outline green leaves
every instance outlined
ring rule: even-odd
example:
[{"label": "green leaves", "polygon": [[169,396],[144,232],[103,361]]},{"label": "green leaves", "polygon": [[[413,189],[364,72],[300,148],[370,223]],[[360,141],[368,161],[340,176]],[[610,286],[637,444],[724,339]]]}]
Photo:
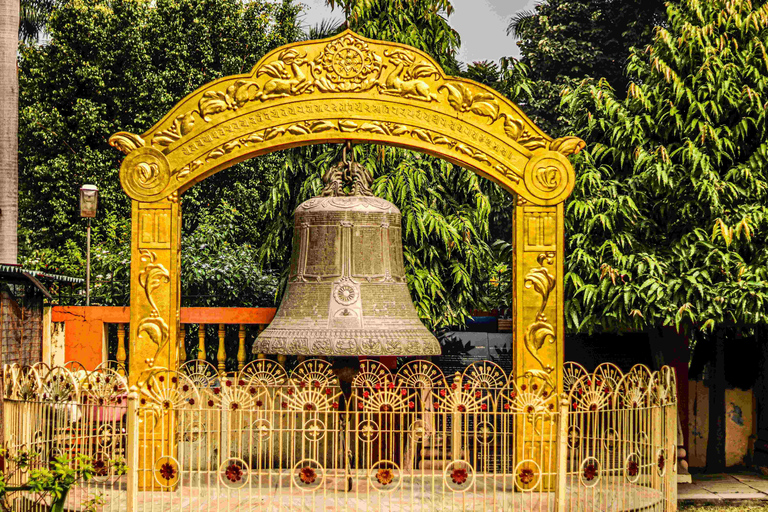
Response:
[{"label": "green leaves", "polygon": [[[733,2],[689,0],[668,6],[669,25],[657,31],[653,44],[645,52],[634,51],[626,71],[632,81],[624,99],[604,82],[586,80],[563,97],[563,105],[573,117],[577,134],[588,141],[587,150],[576,156],[577,184],[567,208],[567,241],[570,249],[567,262],[566,295],[573,297],[565,308],[569,329],[611,329],[640,328],[650,325],[670,325],[682,330],[711,330],[730,324],[749,326],[767,321],[768,284],[766,280],[768,227],[766,222],[768,178],[762,149],[768,140],[765,105],[755,99],[768,89],[768,70],[763,59],[762,42],[768,39],[768,7],[753,7],[746,1]],[[615,280],[614,274],[629,277]]]},{"label": "green leaves", "polygon": [[522,13],[512,18],[507,32],[517,36],[523,63],[530,67],[529,77],[534,81],[533,94],[525,106],[526,113],[549,134],[556,137],[567,133],[571,124],[571,119],[566,110],[559,106],[562,90],[575,88],[580,80],[590,77],[597,79],[604,77],[623,95],[628,81],[624,73],[624,65],[632,47],[643,47],[652,40],[654,26],[663,21],[664,2],[660,0],[628,0],[620,2],[609,0],[546,0],[537,4],[534,11]]},{"label": "green leaves", "polygon": [[[19,120],[20,240],[21,261],[28,267],[84,277],[85,227],[78,214],[78,188],[85,183],[94,183],[100,188],[99,211],[93,223],[93,251],[94,302],[98,304],[127,304],[130,216],[130,201],[120,188],[118,170],[123,156],[108,145],[108,137],[119,130],[141,134],[164,116],[175,103],[201,85],[222,76],[248,72],[266,52],[299,38],[298,7],[292,2],[217,0],[160,0],[153,2],[85,0],[65,3],[55,10],[48,26],[50,40],[45,46],[21,45],[19,63]],[[247,245],[259,241],[266,221],[255,214],[266,193],[273,168],[281,166],[284,158],[278,153],[245,162],[205,180],[181,196],[183,215],[183,245],[195,252],[184,251],[182,259],[182,295],[195,295],[200,305],[261,305],[273,303],[273,292],[262,293],[249,284],[270,280],[261,274],[254,250]],[[246,82],[231,92],[235,104],[251,92]],[[192,117],[178,119],[180,133],[188,129]],[[203,234],[219,237],[202,249]],[[200,274],[201,267],[211,269],[210,280]],[[220,294],[221,302],[215,303],[215,294]],[[210,103],[208,110],[221,107]]]}]

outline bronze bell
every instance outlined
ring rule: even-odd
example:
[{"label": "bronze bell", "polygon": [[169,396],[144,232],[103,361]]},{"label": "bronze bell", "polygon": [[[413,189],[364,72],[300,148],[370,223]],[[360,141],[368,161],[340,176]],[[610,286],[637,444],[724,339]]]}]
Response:
[{"label": "bronze bell", "polygon": [[[371,191],[372,176],[364,167],[354,162],[340,162],[329,169],[323,177],[324,187],[321,195],[310,199],[298,206],[294,213],[293,249],[286,291],[273,321],[258,337],[253,346],[254,353],[325,356],[408,356],[439,355],[441,351],[438,341],[422,323],[418,317],[407,286],[404,268],[401,235],[401,215],[398,207],[383,199],[374,197]],[[345,186],[352,193],[345,193]]]}]

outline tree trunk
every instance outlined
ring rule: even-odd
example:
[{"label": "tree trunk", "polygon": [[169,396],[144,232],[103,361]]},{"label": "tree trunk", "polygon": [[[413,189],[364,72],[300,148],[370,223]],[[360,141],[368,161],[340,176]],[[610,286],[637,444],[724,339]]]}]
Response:
[{"label": "tree trunk", "polygon": [[18,93],[17,60],[20,0],[2,0],[0,4],[0,263],[17,263],[18,180]]},{"label": "tree trunk", "polygon": [[714,334],[714,350],[709,379],[709,430],[707,446],[706,469],[708,473],[716,473],[724,471],[726,467],[726,418],[725,395],[726,384],[725,373],[725,350],[726,332],[722,329],[717,329]]}]

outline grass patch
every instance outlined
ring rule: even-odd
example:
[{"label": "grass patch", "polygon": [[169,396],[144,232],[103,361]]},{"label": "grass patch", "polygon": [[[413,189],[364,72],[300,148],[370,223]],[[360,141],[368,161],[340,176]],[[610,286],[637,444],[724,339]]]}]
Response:
[{"label": "grass patch", "polygon": [[681,512],[764,512],[768,511],[768,504],[756,505],[746,505],[742,504],[726,505],[681,505],[677,508]]}]

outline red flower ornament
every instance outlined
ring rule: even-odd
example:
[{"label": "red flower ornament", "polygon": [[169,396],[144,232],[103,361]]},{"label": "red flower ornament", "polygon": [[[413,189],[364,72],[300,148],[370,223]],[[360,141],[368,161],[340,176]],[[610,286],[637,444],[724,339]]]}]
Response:
[{"label": "red flower ornament", "polygon": [[176,470],[171,463],[165,462],[167,463],[162,464],[159,471],[161,477],[168,482],[174,479],[176,475]]},{"label": "red flower ornament", "polygon": [[522,484],[527,485],[533,482],[535,475],[534,471],[529,468],[523,468],[520,472],[518,476]]},{"label": "red flower ornament", "polygon": [[633,460],[630,460],[627,465],[627,472],[628,476],[633,477],[638,475],[639,473],[639,463]]},{"label": "red flower ornament", "polygon": [[394,477],[393,471],[387,468],[382,468],[377,471],[376,476],[377,481],[383,486],[390,484],[393,481]]},{"label": "red flower ornament", "polygon": [[316,472],[310,467],[305,467],[300,470],[299,475],[299,480],[306,485],[310,485],[316,480],[317,476]]},{"label": "red flower ornament", "polygon": [[591,481],[595,479],[597,475],[598,471],[596,464],[587,464],[584,468],[583,474],[585,481]]},{"label": "red flower ornament", "polygon": [[456,468],[451,473],[451,480],[457,485],[461,485],[465,484],[468,478],[468,474],[466,469],[462,468]]},{"label": "red flower ornament", "polygon": [[243,470],[238,464],[232,463],[227,467],[225,471],[225,475],[228,480],[233,483],[237,483],[242,479],[243,475]]}]

